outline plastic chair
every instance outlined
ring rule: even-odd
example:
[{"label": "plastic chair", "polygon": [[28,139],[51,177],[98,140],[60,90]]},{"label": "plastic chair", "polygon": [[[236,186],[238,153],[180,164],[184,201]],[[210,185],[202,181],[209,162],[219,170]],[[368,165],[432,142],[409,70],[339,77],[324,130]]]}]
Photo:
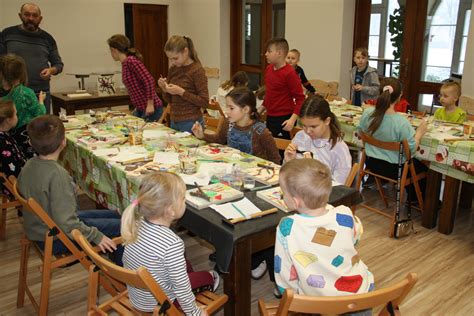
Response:
[{"label": "plastic chair", "polygon": [[[87,271],[92,263],[87,257],[85,253],[77,248],[77,247],[57,225],[41,206],[41,205],[32,198],[25,200],[18,191],[16,178],[11,175],[8,179],[12,186],[12,192],[23,207],[23,211],[31,212],[40,218],[47,227],[49,231],[45,234],[44,249],[40,248],[35,241],[29,240],[25,233],[22,234],[21,243],[21,252],[19,281],[17,299],[17,309],[24,306],[25,292],[39,315],[47,315],[48,311],[49,294],[52,270],[60,267],[64,267],[78,261]],[[30,246],[34,249],[42,261],[40,270],[42,274],[41,289],[39,303],[35,299],[27,283],[27,278],[29,255]],[[53,255],[53,242],[55,237],[61,241],[71,253],[57,256]],[[100,283],[111,295],[115,294],[119,290],[124,288],[123,285],[112,283],[108,280],[101,278]],[[114,238],[116,244],[121,243],[121,238]],[[99,248],[95,246],[94,251],[98,252]]]},{"label": "plastic chair", "polygon": [[[0,241],[4,241],[6,238],[6,228],[7,210],[18,210],[21,205],[19,201],[15,199],[1,193],[1,199],[0,208],[1,212],[0,217],[1,215],[0,224]],[[12,192],[13,188],[12,183],[9,181],[4,173],[0,173],[0,181],[9,192],[13,194]]]},{"label": "plastic chair", "polygon": [[409,273],[404,279],[393,285],[388,287],[364,294],[360,294],[344,296],[330,296],[326,297],[322,296],[318,297],[299,295],[294,293],[293,289],[286,289],[279,304],[268,304],[259,298],[259,307],[260,315],[265,316],[275,315],[280,316],[296,313],[311,314],[335,314],[352,313],[380,306],[385,306],[378,315],[400,315],[399,306],[415,285],[417,281],[417,275],[414,273]]},{"label": "plastic chair", "polygon": [[[398,199],[397,197],[398,202],[403,201],[404,190],[406,186],[413,184],[415,189],[417,199],[419,203],[419,207],[423,212],[423,199],[420,187],[418,181],[426,177],[428,173],[424,172],[419,174],[416,173],[407,140],[404,140],[400,142],[386,142],[378,140],[371,136],[361,131],[359,135],[365,147],[366,143],[384,150],[399,152],[402,151],[406,158],[405,162],[398,166],[403,169],[402,170],[400,179],[392,179],[375,173],[371,171],[365,165],[366,155],[365,148],[362,149],[359,165],[359,173],[356,186],[360,191],[361,181],[365,175],[372,175],[375,179],[376,185],[381,198],[384,202],[385,206],[388,207],[388,202],[382,187],[381,180],[384,180],[396,184],[400,181],[400,193]],[[377,208],[363,204],[360,205],[372,211],[374,211],[384,216],[391,218],[395,221],[395,214],[388,214]],[[393,237],[393,230],[390,230],[390,236]],[[410,177],[408,177],[408,173],[410,173]]]},{"label": "plastic chair", "polygon": [[[154,308],[153,315],[166,315],[171,316],[184,314],[171,302],[153,277],[146,268],[140,267],[136,271],[123,268],[118,266],[102,257],[94,251],[91,245],[78,229],[71,232],[75,240],[96,265],[89,267],[88,315],[108,315],[109,310],[114,310],[120,314],[131,315],[150,314],[144,312],[142,313],[133,308],[128,297],[128,290],[124,290],[101,304],[97,306],[97,286],[100,272],[109,278],[136,288],[140,288],[148,291],[152,294],[159,304]],[[212,292],[205,291],[200,293],[196,297],[196,302],[198,306],[204,306],[207,313],[211,314],[220,309],[226,303],[228,299],[227,295],[218,295]]]}]

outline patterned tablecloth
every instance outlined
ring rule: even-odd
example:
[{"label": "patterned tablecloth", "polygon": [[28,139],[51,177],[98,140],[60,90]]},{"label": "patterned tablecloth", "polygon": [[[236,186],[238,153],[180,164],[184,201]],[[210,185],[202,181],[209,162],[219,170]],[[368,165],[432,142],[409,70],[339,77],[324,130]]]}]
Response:
[{"label": "patterned tablecloth", "polygon": [[[103,123],[95,123],[96,119],[87,114],[68,117],[68,122],[65,123],[66,131],[67,146],[63,153],[61,162],[74,178],[79,186],[83,190],[100,205],[110,209],[124,210],[135,198],[138,191],[139,177],[144,174],[158,170],[165,170],[179,173],[179,164],[162,162],[157,163],[153,162],[155,152],[164,152],[171,153],[182,152],[194,154],[198,157],[198,167],[211,163],[226,163],[228,167],[237,165],[243,170],[254,167],[259,163],[270,164],[267,161],[223,146],[211,147],[188,133],[181,133],[156,123],[147,123],[143,129],[143,145],[130,146],[128,134],[136,127],[141,127],[145,123],[141,119],[130,116],[120,116],[108,119]],[[133,163],[134,159],[140,161]]]},{"label": "patterned tablecloth", "polygon": [[[474,140],[464,140],[462,133],[462,125],[434,121],[432,117],[428,117],[429,124],[428,131],[423,137],[415,155],[417,158],[430,161],[430,168],[438,172],[463,181],[474,183]],[[363,111],[362,107],[345,104],[338,104],[338,102],[331,102],[331,109],[339,120],[342,129],[344,133],[344,142],[361,148],[362,144],[357,134],[356,127],[359,122]],[[414,127],[418,126],[420,122],[420,118],[412,118],[405,114],[401,114],[407,116]]]}]

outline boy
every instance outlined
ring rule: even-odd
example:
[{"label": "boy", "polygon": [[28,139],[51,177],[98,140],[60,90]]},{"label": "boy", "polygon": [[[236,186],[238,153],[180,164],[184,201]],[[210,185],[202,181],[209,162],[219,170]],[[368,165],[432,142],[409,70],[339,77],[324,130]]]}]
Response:
[{"label": "boy", "polygon": [[[27,161],[18,178],[18,187],[20,192],[25,199],[34,198],[63,231],[71,238],[71,231],[76,228],[90,241],[99,246],[103,252],[116,250],[114,254],[114,262],[121,265],[122,261],[123,247],[115,244],[107,235],[111,237],[120,236],[120,217],[115,211],[105,210],[81,211],[77,213],[77,203],[72,179],[65,169],[57,162],[59,155],[66,145],[64,124],[57,116],[49,115],[43,115],[32,120],[28,125],[27,129],[33,147],[39,155]],[[40,247],[44,247],[44,237],[48,229],[40,219],[30,212],[23,212],[25,231],[29,239],[37,242]],[[59,240],[54,240],[53,251],[55,255],[69,252]]]},{"label": "boy", "polygon": [[306,89],[309,93],[313,94],[317,93],[315,89],[308,80],[305,75],[303,68],[300,66],[298,64],[300,60],[300,52],[296,49],[291,49],[288,54],[286,58],[286,62],[294,68],[297,74],[300,79],[302,84]]},{"label": "boy", "polygon": [[288,42],[282,38],[274,38],[267,43],[267,47],[265,55],[269,64],[265,71],[265,80],[266,92],[263,104],[267,111],[267,127],[271,132],[274,137],[282,137],[286,139],[291,139],[290,132],[294,126],[299,114],[304,99],[304,95],[300,80],[297,75],[292,66],[288,65],[285,61],[289,49]]},{"label": "boy", "polygon": [[360,293],[366,293],[372,290],[374,283],[373,275],[369,272],[367,267],[360,259],[354,246],[358,241],[362,233],[362,226],[358,218],[354,217],[350,209],[345,206],[339,206],[335,208],[327,204],[331,190],[331,173],[325,165],[315,159],[295,159],[286,163],[280,170],[280,184],[283,194],[283,198],[289,209],[296,210],[298,214],[282,218],[277,228],[275,247],[275,277],[280,293],[284,292],[285,288],[292,288],[300,295],[323,296],[339,296]]},{"label": "boy", "polygon": [[380,84],[377,72],[375,68],[368,66],[368,50],[365,48],[357,48],[354,52],[353,62],[357,65],[352,68],[350,73],[351,87],[351,92],[352,104],[360,106],[368,99],[375,99],[378,97]]},{"label": "boy", "polygon": [[461,94],[461,89],[460,85],[456,82],[447,82],[442,85],[440,92],[440,102],[443,107],[437,110],[434,115],[434,119],[446,121],[454,123],[458,123],[462,124],[466,119],[466,112],[462,109],[457,106],[457,103]]}]

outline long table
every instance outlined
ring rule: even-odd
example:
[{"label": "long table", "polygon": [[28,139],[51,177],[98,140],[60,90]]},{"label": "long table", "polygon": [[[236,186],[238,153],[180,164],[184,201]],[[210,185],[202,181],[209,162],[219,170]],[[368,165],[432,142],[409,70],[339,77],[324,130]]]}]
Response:
[{"label": "long table", "polygon": [[[442,205],[439,215],[438,231],[444,234],[450,234],[453,230],[461,182],[464,182],[461,192],[460,203],[466,207],[471,207],[474,178],[474,141],[464,139],[455,135],[462,131],[462,125],[441,122],[435,122],[429,117],[428,131],[421,140],[420,144],[414,156],[421,160],[429,161],[429,167],[426,192],[425,193],[425,205],[422,216],[422,225],[427,228],[433,228],[437,225],[438,211],[438,199],[443,175],[445,178],[445,186]],[[356,127],[359,122],[364,108],[346,104],[337,104],[333,102],[330,108],[335,114],[339,121],[344,134],[344,141],[358,147],[362,147],[362,143],[358,137]],[[414,127],[420,123],[420,118],[410,118]],[[459,141],[453,141],[456,137]]]},{"label": "long table", "polygon": [[112,95],[99,96],[96,92],[92,92],[90,96],[72,97],[68,97],[68,93],[62,92],[56,93],[51,93],[52,106],[53,114],[58,115],[60,111],[60,108],[64,108],[67,115],[74,115],[76,110],[82,110],[100,108],[124,105],[130,105],[130,98],[127,92],[118,92]]}]

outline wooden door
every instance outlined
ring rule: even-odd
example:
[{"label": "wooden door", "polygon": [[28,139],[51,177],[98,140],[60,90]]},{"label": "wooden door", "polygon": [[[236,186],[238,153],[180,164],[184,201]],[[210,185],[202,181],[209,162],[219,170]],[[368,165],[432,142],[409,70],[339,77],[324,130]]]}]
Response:
[{"label": "wooden door", "polygon": [[139,50],[143,56],[145,65],[156,81],[161,75],[166,76],[168,71],[168,60],[164,52],[164,46],[168,38],[168,23],[167,12],[168,6],[164,5],[140,4],[133,4],[125,3],[125,13],[126,35],[132,40],[133,46]]}]

